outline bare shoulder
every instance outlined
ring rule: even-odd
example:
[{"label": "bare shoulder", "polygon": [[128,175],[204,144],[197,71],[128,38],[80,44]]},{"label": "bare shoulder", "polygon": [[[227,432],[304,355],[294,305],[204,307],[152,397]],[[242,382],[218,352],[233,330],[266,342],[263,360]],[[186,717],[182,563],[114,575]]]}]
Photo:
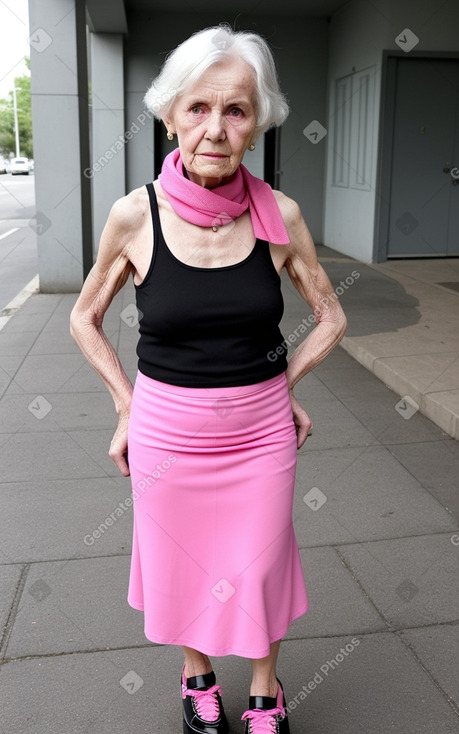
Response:
[{"label": "bare shoulder", "polygon": [[296,201],[289,197],[279,190],[273,190],[273,193],[278,205],[287,230],[291,227],[299,224],[303,218],[301,210]]},{"label": "bare shoulder", "polygon": [[112,206],[101,236],[98,253],[98,262],[108,265],[121,256],[125,260],[132,261],[132,251],[139,239],[146,220],[149,209],[148,193],[145,187],[140,187],[115,201]]},{"label": "bare shoulder", "polygon": [[112,206],[107,223],[123,232],[132,232],[141,229],[145,217],[149,210],[149,198],[145,186],[135,189],[123,197],[116,200]]},{"label": "bare shoulder", "polygon": [[287,261],[299,257],[305,262],[307,262],[311,265],[315,264],[316,257],[315,246],[313,240],[303,216],[301,209],[297,202],[280,191],[272,190],[280,210],[289,238],[290,244],[285,247]]}]

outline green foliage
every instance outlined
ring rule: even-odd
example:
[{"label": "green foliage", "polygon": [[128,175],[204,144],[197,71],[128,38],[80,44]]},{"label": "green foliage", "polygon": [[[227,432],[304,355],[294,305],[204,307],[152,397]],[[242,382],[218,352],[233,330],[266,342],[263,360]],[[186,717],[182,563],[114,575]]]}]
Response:
[{"label": "green foliage", "polygon": [[[18,125],[19,132],[20,156],[25,156],[29,158],[33,158],[32,122],[31,99],[31,81],[30,76],[24,75],[15,78],[14,83],[16,88]],[[11,154],[16,155],[14,123],[14,114],[13,91],[9,91],[9,99],[0,99],[0,149],[5,156]],[[30,68],[30,60],[26,58],[27,67]]]}]

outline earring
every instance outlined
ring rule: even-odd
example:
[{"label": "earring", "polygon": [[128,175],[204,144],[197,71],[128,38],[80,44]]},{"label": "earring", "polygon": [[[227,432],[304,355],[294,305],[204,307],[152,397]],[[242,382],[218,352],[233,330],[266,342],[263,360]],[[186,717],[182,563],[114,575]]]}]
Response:
[{"label": "earring", "polygon": [[255,149],[255,144],[253,143],[252,142],[249,146],[249,150],[252,151],[256,150]]},{"label": "earring", "polygon": [[174,137],[174,134],[169,131],[167,133],[167,139],[170,141],[172,141]]}]

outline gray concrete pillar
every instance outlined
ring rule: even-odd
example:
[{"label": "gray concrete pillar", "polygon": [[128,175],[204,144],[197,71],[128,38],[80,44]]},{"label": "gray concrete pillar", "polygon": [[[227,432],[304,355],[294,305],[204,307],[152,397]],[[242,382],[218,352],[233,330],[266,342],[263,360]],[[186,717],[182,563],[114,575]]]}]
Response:
[{"label": "gray concrete pillar", "polygon": [[92,265],[92,237],[90,180],[82,172],[89,167],[89,137],[85,2],[81,0],[29,0],[32,103],[37,219],[38,261],[41,292],[70,292],[79,290],[85,277]]},{"label": "gray concrete pillar", "polygon": [[112,205],[116,199],[125,195],[125,147],[131,136],[129,130],[125,130],[124,107],[123,37],[121,33],[90,33],[91,65],[92,115],[92,135],[91,168],[84,173],[92,180],[93,220],[93,235],[94,249],[96,253],[101,233]]},{"label": "gray concrete pillar", "polygon": [[[147,111],[142,101],[150,82],[146,82],[143,89],[141,77],[136,83],[136,87],[141,87],[134,91],[126,91],[126,129],[131,130],[135,133],[127,145],[126,170],[127,187],[128,191],[140,187],[153,180],[154,164],[154,129],[153,116]],[[166,132],[162,127],[161,133],[165,138]]]}]

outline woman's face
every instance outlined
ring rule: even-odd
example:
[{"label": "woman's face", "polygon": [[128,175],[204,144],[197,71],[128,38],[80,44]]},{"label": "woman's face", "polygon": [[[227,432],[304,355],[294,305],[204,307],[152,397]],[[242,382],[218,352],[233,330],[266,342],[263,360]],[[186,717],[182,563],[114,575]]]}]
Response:
[{"label": "woman's face", "polygon": [[177,98],[169,116],[165,120],[168,130],[177,135],[182,160],[190,180],[207,188],[213,188],[219,185],[236,171],[248,146],[252,143],[257,120],[255,76],[250,66],[243,59],[235,58],[211,66],[190,90]]}]

